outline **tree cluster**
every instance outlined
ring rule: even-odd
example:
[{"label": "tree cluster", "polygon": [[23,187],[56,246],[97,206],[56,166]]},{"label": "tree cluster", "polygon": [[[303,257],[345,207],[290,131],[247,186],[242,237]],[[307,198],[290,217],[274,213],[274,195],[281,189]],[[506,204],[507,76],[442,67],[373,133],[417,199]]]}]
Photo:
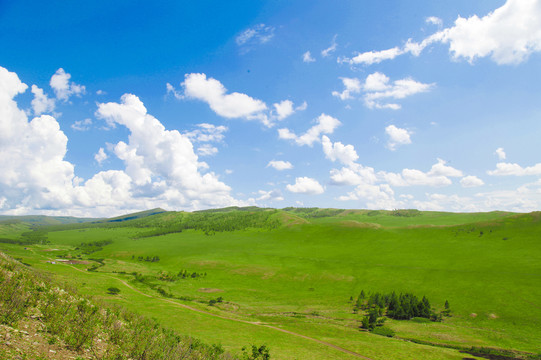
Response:
[{"label": "tree cluster", "polygon": [[[450,306],[447,300],[444,311],[437,313],[433,310],[428,299],[424,295],[421,299],[411,293],[402,293],[398,294],[395,292],[385,294],[378,292],[372,293],[368,296],[363,290],[357,298],[354,305],[354,312],[356,313],[360,310],[368,312],[367,321],[371,328],[376,325],[378,316],[386,316],[393,319],[402,320],[408,320],[417,317],[426,318],[435,321],[441,321],[443,316],[450,316]],[[350,300],[354,300],[351,296]]]}]

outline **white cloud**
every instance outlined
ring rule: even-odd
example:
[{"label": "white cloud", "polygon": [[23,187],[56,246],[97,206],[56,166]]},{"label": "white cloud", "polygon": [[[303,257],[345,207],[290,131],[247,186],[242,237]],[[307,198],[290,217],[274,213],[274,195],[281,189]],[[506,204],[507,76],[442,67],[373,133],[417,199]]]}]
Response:
[{"label": "white cloud", "polygon": [[442,42],[449,43],[451,53],[454,58],[465,58],[471,62],[477,58],[490,56],[492,60],[499,64],[515,64],[525,61],[531,53],[541,51],[541,2],[537,0],[508,0],[504,5],[485,16],[480,18],[476,15],[466,18],[458,17],[454,26],[442,31]]},{"label": "white cloud", "polygon": [[349,185],[374,184],[379,180],[373,168],[364,166],[360,164],[355,163],[350,165],[339,170],[337,169],[332,169],[330,172],[331,183],[334,185]]},{"label": "white cloud", "polygon": [[[449,51],[454,59],[466,58],[471,64],[477,58],[489,57],[498,64],[517,64],[527,60],[532,53],[541,52],[541,2],[537,0],[509,0],[502,6],[482,17],[475,15],[468,18],[457,17],[453,26],[442,30],[429,36],[419,43],[413,42],[410,38],[403,47],[396,47],[381,51],[371,51],[358,54],[352,58],[343,58],[338,60],[342,63],[369,65],[393,59],[408,52],[417,57],[428,46],[434,43],[440,43],[449,44]],[[441,19],[430,17],[425,22],[441,26]]]},{"label": "white cloud", "polygon": [[209,144],[205,144],[197,148],[197,154],[200,156],[212,156],[217,154],[218,153],[218,149],[215,147]]},{"label": "white cloud", "polygon": [[259,24],[255,26],[244,31],[236,37],[236,41],[237,45],[242,46],[254,45],[261,44],[265,43],[271,40],[274,36],[275,28],[264,24]]},{"label": "white cloud", "polygon": [[528,167],[523,167],[518,164],[514,163],[509,163],[501,162],[496,164],[496,169],[486,172],[490,175],[497,176],[520,176],[537,175],[541,175],[541,163],[538,163],[532,166]]},{"label": "white cloud", "polygon": [[453,183],[448,177],[440,175],[441,176],[432,176],[419,170],[415,169],[409,169],[405,168],[407,169],[403,169],[401,173],[383,172],[378,173],[383,179],[393,186],[429,186],[438,187],[450,185]]},{"label": "white cloud", "polygon": [[428,173],[429,176],[436,176],[457,177],[461,177],[463,176],[463,172],[450,166],[446,165],[446,161],[439,158],[437,158],[437,163],[432,166],[430,171]]},{"label": "white cloud", "polygon": [[353,98],[352,94],[356,94],[361,92],[362,86],[360,80],[356,78],[349,78],[343,77],[339,79],[341,79],[343,84],[345,88],[342,93],[335,91],[332,92],[332,95],[338,97],[342,100],[352,99]]},{"label": "white cloud", "polygon": [[310,195],[318,195],[324,193],[324,188],[320,185],[318,181],[312,178],[306,177],[297,177],[294,185],[289,184],[286,186],[287,190],[294,193],[298,193]]},{"label": "white cloud", "polygon": [[355,162],[359,157],[352,145],[344,145],[340,142],[332,143],[328,137],[324,135],[321,140],[323,149],[325,156],[333,162],[337,160],[346,165],[349,165]]},{"label": "white cloud", "polygon": [[225,137],[224,133],[229,129],[225,126],[221,125],[220,126],[216,126],[212,124],[202,123],[197,125],[198,129],[194,130],[190,132],[186,132],[185,135],[193,141],[198,142],[222,142]]},{"label": "white cloud", "polygon": [[303,102],[303,103],[295,108],[295,111],[303,111],[307,109],[308,105],[306,101]]},{"label": "white cloud", "polygon": [[55,99],[49,99],[42,89],[33,84],[30,91],[34,94],[34,98],[31,102],[32,108],[35,116],[41,115],[43,113],[48,113],[52,112],[55,108]]},{"label": "white cloud", "polygon": [[432,166],[430,171],[426,172],[426,173],[416,169],[403,169],[401,173],[395,173],[382,171],[378,173],[379,178],[393,186],[430,186],[439,187],[453,184],[449,177],[459,177],[463,176],[462,171],[446,165],[444,160],[437,159],[437,163]]},{"label": "white cloud", "polygon": [[283,201],[284,199],[280,190],[276,189],[274,190],[266,191],[262,190],[259,190],[258,193],[259,197],[255,200],[260,201],[264,201],[268,200],[273,201]]},{"label": "white cloud", "polygon": [[71,126],[72,129],[76,131],[86,131],[90,129],[90,125],[92,125],[92,120],[89,118],[87,118],[87,119],[75,121]]},{"label": "white cloud", "polygon": [[406,98],[415,94],[429,91],[434,85],[418,82],[410,78],[408,78],[397,80],[391,83],[389,78],[386,75],[376,72],[367,76],[363,88],[365,92],[364,95],[364,99],[365,105],[369,108],[375,108],[380,109],[387,108],[395,110],[402,108],[399,104],[393,103],[388,103],[387,100],[394,100]]},{"label": "white cloud", "polygon": [[501,147],[496,149],[495,154],[498,156],[499,160],[505,160],[506,158],[506,152],[505,154],[503,147],[502,149]]},{"label": "white cloud", "polygon": [[294,113],[295,111],[293,107],[293,102],[289,100],[284,100],[279,103],[272,104],[275,108],[275,112],[276,110],[278,120],[282,120]]},{"label": "white cloud", "polygon": [[429,16],[431,17],[427,17],[425,20],[426,23],[429,24],[440,26],[444,25],[442,19],[439,18],[434,16]]},{"label": "white cloud", "polygon": [[351,65],[358,64],[370,65],[379,63],[385,60],[393,59],[398,56],[403,54],[405,52],[397,47],[389,49],[380,51],[370,51],[358,54],[352,58],[343,58],[338,60],[343,63],[345,62],[351,64]]},{"label": "white cloud", "polygon": [[[125,126],[129,132],[128,143],[120,141],[109,150],[124,162],[125,170],[112,170],[99,172],[86,181],[74,175],[74,165],[64,159],[67,151],[68,139],[54,118],[45,114],[29,121],[24,111],[20,110],[13,98],[28,89],[15,74],[0,67],[0,156],[0,187],[2,212],[13,214],[41,213],[50,215],[105,216],[157,207],[191,209],[246,204],[231,197],[229,187],[218,180],[217,176],[211,172],[203,173],[204,163],[199,162],[189,138],[176,131],[169,131],[155,118],[148,114],[142,102],[135,95],[123,95],[121,103],[99,104],[97,116],[110,122]],[[95,158],[99,163],[107,154],[101,148]]]},{"label": "white cloud", "polygon": [[99,165],[101,165],[103,161],[105,161],[108,157],[108,156],[105,152],[103,148],[100,147],[99,151],[94,156],[94,158]]},{"label": "white cloud", "polygon": [[363,201],[365,205],[364,207],[371,209],[393,209],[401,207],[401,202],[396,200],[394,197],[394,192],[388,184],[376,185],[363,183],[357,186],[354,191],[350,192],[345,196],[340,196],[337,200],[344,201]]},{"label": "white cloud", "polygon": [[67,101],[69,97],[73,95],[80,96],[86,92],[85,86],[79,85],[69,81],[71,75],[65,72],[63,68],[59,68],[56,72],[51,78],[50,85],[53,89],[56,95],[57,99]]},{"label": "white cloud", "polygon": [[397,147],[401,145],[411,144],[410,136],[412,132],[405,129],[399,128],[394,125],[390,125],[385,128],[386,133],[389,137],[389,141],[388,139],[387,147],[392,151],[396,150]]},{"label": "white cloud", "polygon": [[278,129],[279,138],[289,140],[293,140],[300,146],[305,145],[312,146],[314,142],[319,141],[322,134],[332,134],[336,128],[341,124],[339,120],[330,116],[325,114],[321,114],[317,119],[317,124],[311,127],[307,132],[300,136],[298,136],[286,128]]},{"label": "white cloud", "polygon": [[290,162],[286,161],[278,160],[279,161],[273,160],[268,163],[267,167],[272,167],[275,169],[280,171],[285,170],[291,169],[294,167],[293,166]]},{"label": "white cloud", "polygon": [[178,100],[182,100],[184,97],[181,92],[177,91],[175,87],[171,84],[170,83],[166,83],[166,88],[167,92],[166,93],[167,95],[171,94]]},{"label": "white cloud", "polygon": [[317,61],[313,58],[310,52],[311,51],[306,51],[303,55],[303,62],[308,63]]},{"label": "white cloud", "polygon": [[97,90],[96,93],[98,95],[104,95],[107,93],[105,91],[101,90]]},{"label": "white cloud", "polygon": [[321,51],[321,55],[324,57],[326,57],[328,56],[336,50],[337,46],[336,40],[337,36],[336,34],[333,38],[332,43],[329,47]]},{"label": "white cloud", "polygon": [[268,118],[262,112],[268,108],[263,101],[255,99],[245,94],[236,92],[227,94],[227,90],[218,80],[211,78],[207,78],[206,74],[198,73],[185,74],[185,81],[181,84],[184,88],[184,95],[189,98],[197,99],[206,102],[214,112],[220,116],[227,118],[259,119],[269,126]]},{"label": "white cloud", "polygon": [[482,180],[475,176],[464,176],[460,181],[460,185],[461,183],[462,187],[476,187],[484,185],[484,183]]}]

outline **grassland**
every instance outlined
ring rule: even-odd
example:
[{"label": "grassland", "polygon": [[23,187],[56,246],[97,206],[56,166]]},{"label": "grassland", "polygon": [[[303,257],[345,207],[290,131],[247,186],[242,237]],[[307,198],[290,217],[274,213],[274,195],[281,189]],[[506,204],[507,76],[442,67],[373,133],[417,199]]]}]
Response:
[{"label": "grassland", "polygon": [[[241,346],[266,344],[274,359],[460,359],[478,357],[458,351],[476,347],[509,351],[507,358],[534,358],[541,350],[541,217],[540,213],[516,214],[502,212],[462,214],[405,210],[390,212],[383,211],[320,209],[245,209],[232,208],[219,211],[192,213],[157,213],[153,215],[119,218],[114,222],[103,221],[45,228],[48,244],[21,245],[0,243],[0,249],[32,267],[52,272],[59,278],[71,281],[82,292],[154,318],[167,327],[210,343],[221,343],[226,350],[239,354]],[[379,336],[360,329],[363,314],[354,314],[352,301],[362,292],[408,292],[427,297],[435,311],[443,310],[445,300],[449,301],[453,315],[440,322],[387,320],[385,326],[395,331],[395,338]],[[28,229],[20,225],[0,224],[1,237],[15,239]],[[109,295],[106,290],[110,287],[120,288],[120,295]],[[173,277],[180,272],[191,274],[185,278]],[[94,242],[104,242],[103,246],[88,246]]]}]

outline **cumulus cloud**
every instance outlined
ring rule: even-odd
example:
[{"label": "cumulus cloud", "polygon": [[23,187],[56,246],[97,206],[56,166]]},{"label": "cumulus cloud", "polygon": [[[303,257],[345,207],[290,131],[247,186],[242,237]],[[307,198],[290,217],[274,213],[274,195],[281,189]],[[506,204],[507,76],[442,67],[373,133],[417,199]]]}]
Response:
[{"label": "cumulus cloud", "polygon": [[355,163],[350,165],[339,170],[337,169],[331,169],[330,174],[331,184],[336,185],[355,185],[368,184],[372,185],[378,182],[378,177],[372,167],[366,167],[360,164]]},{"label": "cumulus cloud", "polygon": [[382,171],[378,173],[379,177],[393,186],[428,186],[439,187],[453,184],[449,177],[463,177],[463,172],[450,166],[446,165],[445,161],[441,159],[437,159],[437,163],[431,167],[430,171],[425,172],[415,169],[403,169],[401,173],[395,173]]},{"label": "cumulus cloud", "polygon": [[541,175],[541,163],[538,163],[532,166],[526,167],[525,168],[515,163],[509,163],[501,162],[496,164],[496,170],[491,170],[487,172],[489,175],[498,176],[520,176],[537,175]]},{"label": "cumulus cloud", "polygon": [[531,53],[541,51],[541,2],[537,0],[508,0],[504,5],[485,16],[480,18],[476,15],[466,18],[458,17],[453,27],[446,29],[442,32],[442,42],[449,43],[449,49],[455,59],[464,58],[471,62],[477,58],[490,56],[490,58],[498,64],[515,64],[525,61]]},{"label": "cumulus cloud", "polygon": [[229,118],[259,119],[268,124],[268,119],[262,112],[267,109],[266,104],[262,101],[251,97],[242,93],[234,92],[228,94],[226,89],[221,82],[213,78],[207,78],[206,74],[198,73],[185,74],[185,80],[182,84],[184,91],[184,96],[206,102],[215,113],[222,117]]},{"label": "cumulus cloud", "polygon": [[351,192],[344,196],[340,196],[337,200],[344,201],[357,201],[361,200],[365,202],[365,207],[372,209],[393,209],[401,207],[401,202],[396,200],[394,196],[394,192],[390,186],[386,184],[376,185],[363,183],[359,185]]},{"label": "cumulus cloud", "polygon": [[343,84],[345,88],[341,93],[337,91],[333,91],[332,94],[333,96],[338,97],[342,100],[352,99],[353,98],[352,94],[355,94],[360,93],[361,89],[362,89],[362,85],[359,79],[355,78],[347,78],[343,77],[339,79],[341,79]]},{"label": "cumulus cloud", "polygon": [[506,158],[506,154],[503,148],[502,149],[501,147],[496,149],[495,153],[498,157],[499,160],[505,160]]},{"label": "cumulus cloud", "polygon": [[[121,211],[135,211],[159,206],[183,209],[196,209],[237,204],[244,204],[231,197],[229,186],[219,181],[213,172],[204,172],[205,164],[200,162],[188,137],[176,131],[167,131],[156,118],[148,114],[142,102],[134,95],[123,95],[121,103],[99,104],[97,116],[109,122],[124,126],[129,130],[128,142],[120,141],[112,147],[111,152],[124,162],[125,169],[99,172],[86,181],[74,175],[74,165],[65,160],[68,140],[55,118],[47,115],[36,117],[29,121],[24,111],[20,110],[13,98],[27,89],[26,85],[20,81],[17,75],[0,67],[0,155],[0,188],[2,195],[2,212],[14,214],[34,213],[59,214],[68,214],[80,216],[110,216]],[[95,158],[99,163],[108,155],[101,148]]]},{"label": "cumulus cloud", "polygon": [[397,147],[401,145],[411,144],[411,140],[410,135],[413,134],[409,130],[396,127],[395,125],[390,125],[385,128],[386,133],[389,137],[389,141],[388,139],[387,147],[392,151],[396,150]]},{"label": "cumulus cloud", "polygon": [[275,201],[283,201],[284,199],[280,190],[276,189],[274,190],[266,191],[262,190],[259,190],[258,193],[257,201],[268,201],[266,200]]},{"label": "cumulus cloud", "polygon": [[292,169],[293,167],[293,165],[288,161],[277,160],[273,160],[268,163],[267,167],[272,167],[275,169],[280,171],[285,170]]},{"label": "cumulus cloud", "polygon": [[306,51],[303,55],[303,62],[308,63],[317,61],[313,58],[310,51]]},{"label": "cumulus cloud", "polygon": [[50,78],[50,85],[53,89],[58,100],[63,100],[64,102],[68,101],[69,97],[73,95],[80,96],[85,94],[86,90],[85,86],[79,85],[69,81],[71,77],[71,74],[65,72],[63,68],[59,68],[54,75]]},{"label": "cumulus cloud", "polygon": [[297,177],[294,185],[290,184],[286,185],[287,190],[291,192],[296,193],[311,195],[318,195],[324,193],[324,188],[320,185],[318,181],[312,178],[306,177]]},{"label": "cumulus cloud", "polygon": [[[418,57],[426,47],[435,43],[449,44],[449,51],[453,59],[457,60],[463,58],[471,63],[478,58],[489,57],[498,64],[517,64],[527,60],[532,53],[541,51],[541,2],[537,0],[509,0],[502,6],[482,17],[475,15],[468,18],[458,17],[455,21],[454,26],[444,29],[427,37],[419,43],[415,42],[410,39],[401,47],[395,47],[381,51],[370,51],[356,54],[353,58],[344,57],[338,60],[352,65],[359,64],[369,65],[396,58],[398,56],[409,53]],[[441,20],[434,17],[428,17],[426,22],[441,26]]]},{"label": "cumulus cloud", "polygon": [[44,93],[43,89],[41,89],[35,85],[32,85],[31,90],[34,95],[31,105],[35,116],[41,115],[43,113],[48,113],[52,112],[55,108],[55,99],[51,99]]},{"label": "cumulus cloud", "polygon": [[100,147],[99,151],[94,156],[94,158],[99,165],[101,165],[103,161],[105,161],[108,157],[108,156],[105,152],[103,148]]},{"label": "cumulus cloud", "polygon": [[387,102],[390,100],[394,100],[403,99],[418,93],[426,92],[430,90],[434,87],[434,84],[427,84],[416,81],[410,78],[401,79],[391,82],[389,78],[384,74],[377,72],[369,75],[365,80],[363,88],[364,90],[364,99],[365,105],[369,108],[383,109],[386,108],[396,110],[400,109],[402,106],[396,103]]},{"label": "cumulus cloud", "polygon": [[87,119],[75,121],[71,126],[72,129],[76,131],[86,131],[90,129],[90,125],[92,125],[92,120],[89,118],[87,118]]},{"label": "cumulus cloud", "polygon": [[324,153],[326,157],[332,161],[339,161],[344,164],[347,165],[354,163],[359,157],[352,145],[344,145],[340,142],[332,143],[328,137],[324,135],[321,140]]},{"label": "cumulus cloud", "polygon": [[237,36],[235,40],[238,46],[245,46],[263,44],[271,40],[274,36],[275,28],[264,24],[259,24],[251,28],[245,30]]},{"label": "cumulus cloud", "polygon": [[302,135],[298,136],[286,128],[278,129],[279,138],[289,140],[294,140],[296,144],[300,146],[305,145],[312,146],[314,142],[320,141],[320,136],[323,134],[332,134],[336,128],[341,124],[339,120],[335,118],[325,114],[321,114],[316,121],[316,125],[312,126],[307,132]]},{"label": "cumulus cloud", "polygon": [[475,176],[465,176],[460,180],[460,184],[464,187],[468,188],[469,187],[476,187],[484,185],[484,183],[482,180]]}]

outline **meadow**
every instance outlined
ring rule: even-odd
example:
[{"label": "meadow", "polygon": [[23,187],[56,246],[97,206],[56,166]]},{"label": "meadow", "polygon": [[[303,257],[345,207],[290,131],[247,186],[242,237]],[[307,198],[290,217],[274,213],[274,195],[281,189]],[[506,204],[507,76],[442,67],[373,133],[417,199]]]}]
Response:
[{"label": "meadow", "polygon": [[[246,209],[230,208],[215,211],[184,213],[151,211],[147,214],[100,221],[34,228],[46,233],[46,241],[25,245],[0,243],[1,250],[31,267],[53,273],[59,279],[70,282],[82,293],[156,319],[163,326],[212,344],[220,344],[231,353],[239,355],[243,346],[264,345],[269,348],[273,359],[475,359],[481,356],[504,359],[539,358],[541,345],[541,213],[517,214],[502,212],[459,214],[410,210],[386,211],[320,209]],[[368,295],[377,293],[410,293],[429,300],[434,313],[445,312],[445,301],[449,304],[450,314],[438,322],[420,318],[397,320],[385,317],[383,327],[391,330],[391,338],[361,328],[367,311],[356,309],[355,304],[361,292]],[[23,233],[31,230],[30,225],[0,224],[0,238],[19,239]],[[108,288],[118,288],[118,295],[108,292]]]}]

